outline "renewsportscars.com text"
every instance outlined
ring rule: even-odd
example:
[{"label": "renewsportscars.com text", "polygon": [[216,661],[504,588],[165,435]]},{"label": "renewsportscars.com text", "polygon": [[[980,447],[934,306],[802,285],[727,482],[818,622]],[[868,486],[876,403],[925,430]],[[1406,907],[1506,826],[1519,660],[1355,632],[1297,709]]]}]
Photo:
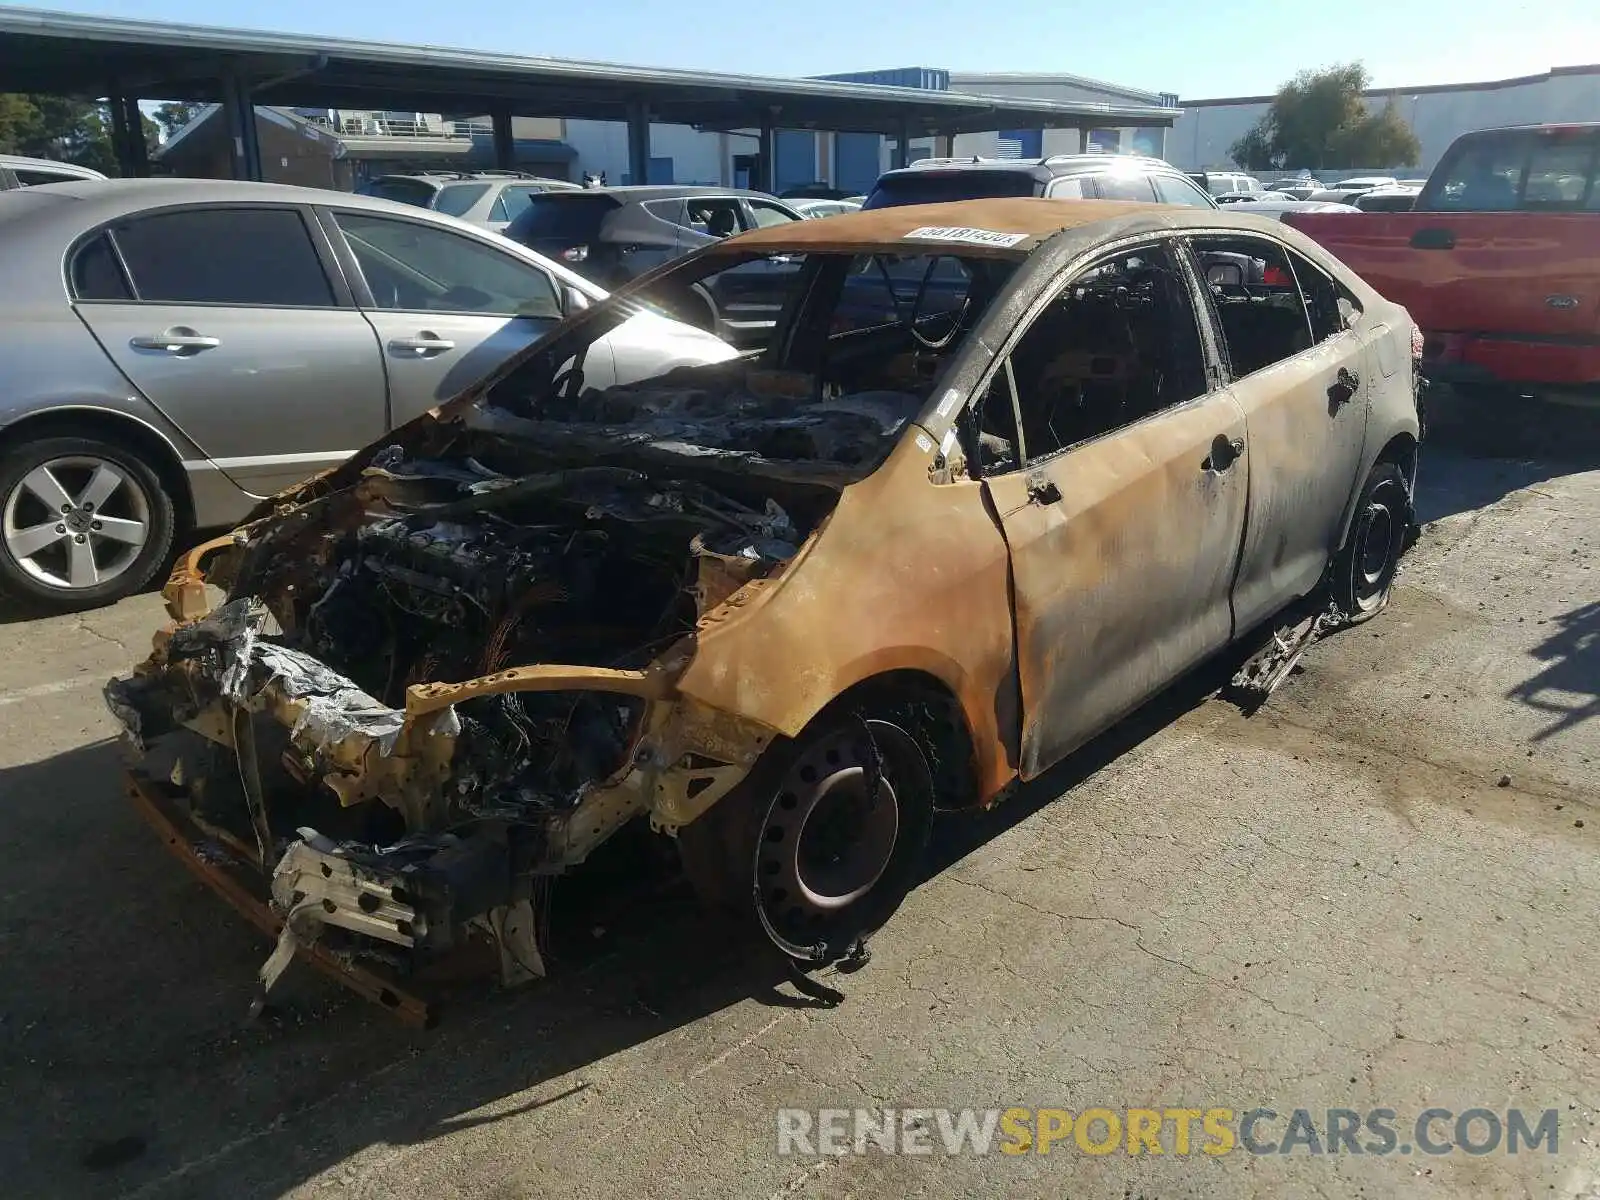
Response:
[{"label": "renewsportscars.com text", "polygon": [[1559,1111],[1424,1108],[1411,1117],[1390,1108],[1298,1108],[1283,1113],[1269,1108],[1132,1107],[963,1109],[909,1108],[778,1109],[777,1152],[784,1156],[837,1156],[874,1153],[914,1155],[1013,1155],[1063,1153],[1149,1155],[1406,1155],[1558,1153]]}]

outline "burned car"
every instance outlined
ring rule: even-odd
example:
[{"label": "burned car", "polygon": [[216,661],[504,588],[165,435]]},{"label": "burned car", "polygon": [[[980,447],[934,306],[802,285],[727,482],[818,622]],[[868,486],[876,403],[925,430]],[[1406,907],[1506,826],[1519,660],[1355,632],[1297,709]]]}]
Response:
[{"label": "burned car", "polygon": [[[673,839],[690,879],[802,964],[835,960],[890,916],[915,880],[935,812],[989,806],[1115,722],[1181,673],[1291,615],[1316,610],[1316,629],[1372,617],[1384,605],[1411,522],[1419,429],[1411,321],[1311,242],[1278,222],[1199,209],[1031,198],[892,208],[749,232],[672,263],[565,324],[462,395],[264,507],[245,526],[181,559],[164,591],[172,618],[149,659],[106,689],[139,754],[129,791],[172,849],[277,941],[263,986],[299,951],[388,1005],[412,1012],[414,984],[471,951],[510,983],[545,973],[541,904],[548,878],[575,869],[629,822]],[[694,318],[707,286],[772,294],[774,258],[786,282],[781,304],[738,358],[599,389],[584,382],[588,347],[644,308]]]}]

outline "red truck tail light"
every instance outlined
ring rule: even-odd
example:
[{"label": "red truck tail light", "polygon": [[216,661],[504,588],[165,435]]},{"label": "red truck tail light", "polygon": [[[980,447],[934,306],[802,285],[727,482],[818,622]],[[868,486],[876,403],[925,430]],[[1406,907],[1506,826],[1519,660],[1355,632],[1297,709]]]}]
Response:
[{"label": "red truck tail light", "polygon": [[1264,267],[1262,283],[1267,286],[1293,286],[1294,281],[1287,271],[1275,265],[1269,264]]}]

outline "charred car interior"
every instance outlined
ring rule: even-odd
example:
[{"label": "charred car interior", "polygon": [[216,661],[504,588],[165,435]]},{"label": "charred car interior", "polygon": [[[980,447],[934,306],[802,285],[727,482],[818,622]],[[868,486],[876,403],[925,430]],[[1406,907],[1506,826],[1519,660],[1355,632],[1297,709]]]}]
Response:
[{"label": "charred car interior", "polygon": [[[1154,628],[1136,562],[1045,588],[1068,607],[1034,628],[1025,518],[1051,521],[1057,539],[1137,502],[1209,513],[1218,554],[1241,554],[1246,476],[1202,456],[1217,431],[1194,414],[1203,403],[1243,429],[1239,400],[1213,385],[1227,367],[1202,325],[1227,288],[1179,243],[1158,239],[1082,262],[1094,236],[1071,225],[1126,216],[1129,206],[1010,200],[961,205],[947,228],[904,208],[807,224],[835,230],[759,231],[679,261],[567,322],[460,397],[261,508],[247,525],[181,558],[164,592],[173,621],[146,662],[107,686],[107,700],[139,752],[129,791],[181,858],[279,942],[259,976],[263,996],[298,952],[406,1016],[426,1010],[411,992],[466,958],[491,965],[508,985],[545,974],[544,889],[636,818],[673,837],[697,890],[747,914],[782,952],[813,966],[852,953],[909,888],[935,809],[987,803],[1127,710],[1120,700],[1063,724],[1029,662],[1040,642],[1115,603],[1131,614],[1098,649],[1166,637],[1162,667],[1128,674],[1127,695],[1142,695],[1243,630]],[[585,383],[588,347],[643,309],[719,331],[742,312],[737,356],[604,388]],[[1359,443],[1331,497],[1349,506],[1370,462]],[[1128,671],[1105,655],[1071,660],[1099,679]],[[1075,563],[1091,550],[1058,540],[1049,552]],[[1162,423],[1177,420],[1197,429],[1194,451]],[[1176,527],[1147,552],[1170,556],[1185,532]],[[1216,597],[1174,599],[1187,614]]]}]

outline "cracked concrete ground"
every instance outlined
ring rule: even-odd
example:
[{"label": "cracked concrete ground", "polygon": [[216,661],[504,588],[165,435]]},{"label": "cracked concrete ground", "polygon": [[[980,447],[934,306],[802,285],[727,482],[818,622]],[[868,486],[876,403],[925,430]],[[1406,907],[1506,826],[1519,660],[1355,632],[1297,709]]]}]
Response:
[{"label": "cracked concrete ground", "polygon": [[[7,1195],[118,1197],[754,1196],[1600,1196],[1600,923],[1600,812],[1600,471],[1429,454],[1423,467],[1424,532],[1389,613],[1313,648],[1299,673],[1250,720],[1191,681],[996,814],[943,827],[934,872],[875,941],[872,965],[836,983],[848,997],[837,1010],[807,1009],[766,967],[721,941],[670,887],[628,911],[592,915],[573,899],[588,946],[545,986],[456,1006],[437,1032],[418,1034],[297,969],[272,1020],[240,1025],[265,944],[170,860],[121,800],[98,682],[139,654],[159,616],[152,595],[97,613],[0,625],[0,1073],[0,1160]],[[781,1158],[774,1152],[777,1107],[1010,1105],[1395,1110],[1405,1127],[1424,1107],[1559,1110],[1559,1153],[1408,1156],[1089,1156],[1066,1145],[1048,1156]]]}]

